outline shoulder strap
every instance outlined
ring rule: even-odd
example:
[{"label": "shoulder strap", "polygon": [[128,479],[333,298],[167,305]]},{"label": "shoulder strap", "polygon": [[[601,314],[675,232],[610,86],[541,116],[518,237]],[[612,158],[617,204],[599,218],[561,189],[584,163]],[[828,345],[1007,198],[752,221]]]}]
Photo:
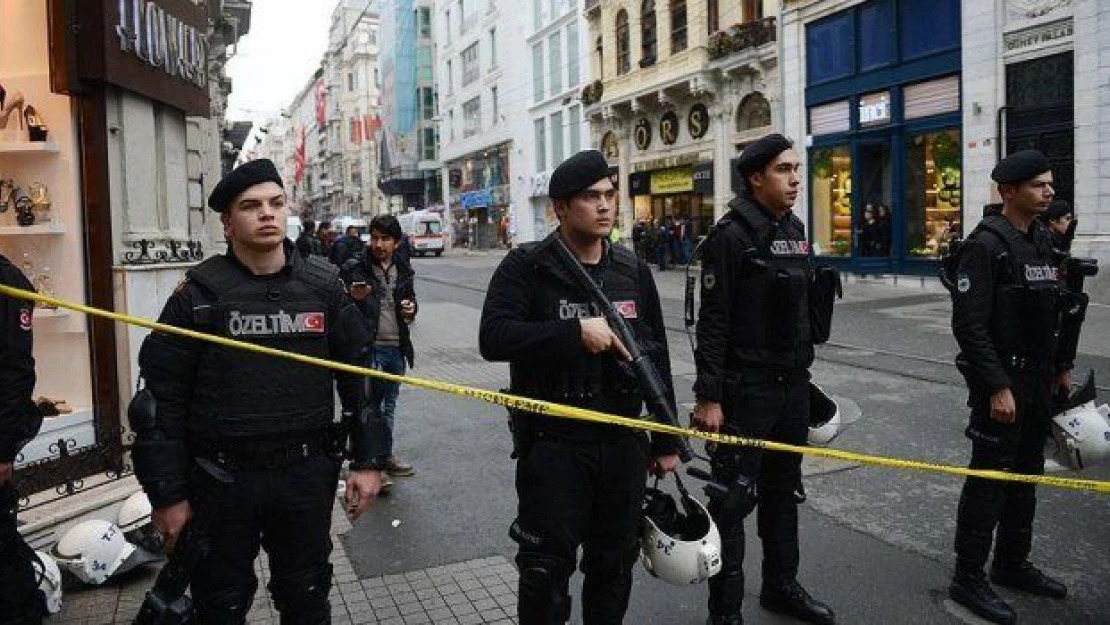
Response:
[{"label": "shoulder strap", "polygon": [[609,248],[612,262],[630,271],[635,275],[639,265],[639,260],[633,251],[621,245],[610,245]]},{"label": "shoulder strap", "polygon": [[186,277],[214,295],[217,300],[248,278],[246,274],[238,268],[234,264],[226,255],[217,255],[202,262],[186,272]]},{"label": "shoulder strap", "polygon": [[300,262],[294,261],[293,277],[297,279],[311,288],[326,301],[330,301],[339,294],[339,268],[330,262],[318,256],[310,256]]},{"label": "shoulder strap", "polygon": [[743,205],[733,211],[737,216],[736,222],[740,224],[744,229],[761,258],[769,258],[772,256],[771,251],[771,239],[773,236],[773,230],[770,236],[760,237],[749,211],[758,210],[749,205]]},{"label": "shoulder strap", "polygon": [[983,231],[989,232],[1002,242],[1008,253],[1012,254],[1011,234],[997,221],[1006,218],[1000,215],[989,215],[981,220],[973,233]]}]

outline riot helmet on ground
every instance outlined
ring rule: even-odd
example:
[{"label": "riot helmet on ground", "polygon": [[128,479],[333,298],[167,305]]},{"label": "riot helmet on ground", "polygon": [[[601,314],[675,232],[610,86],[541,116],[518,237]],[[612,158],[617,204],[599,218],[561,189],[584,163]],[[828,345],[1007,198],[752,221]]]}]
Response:
[{"label": "riot helmet on ground", "polygon": [[117,521],[118,526],[124,533],[125,538],[131,543],[155,554],[162,553],[165,546],[161,534],[157,532],[152,523],[152,506],[145,492],[141,490],[132,494],[123,504],[118,514]]},{"label": "riot helmet on ground", "polygon": [[55,614],[61,611],[62,605],[62,578],[60,570],[54,559],[46,553],[41,551],[34,551],[38,559],[31,562],[35,571],[37,586],[42,595],[45,609],[50,614]]},{"label": "riot helmet on ground", "polygon": [[1083,469],[1110,460],[1110,406],[1103,404],[1096,407],[1095,402],[1096,396],[1093,372],[1088,374],[1087,379],[1065,402],[1060,412],[1053,417],[1051,423],[1051,430],[1057,449],[1056,457],[1059,462],[1075,470]]},{"label": "riot helmet on ground", "polygon": [[137,549],[126,540],[121,530],[115,524],[102,520],[86,520],[72,527],[54,547],[51,554],[60,567],[67,570],[83,582],[96,585],[102,584],[121,567],[125,560]]},{"label": "riot helmet on ground", "polygon": [[817,385],[811,382],[809,385],[810,403],[809,426],[808,441],[810,445],[821,446],[827,445],[840,431],[842,420],[838,404]]}]

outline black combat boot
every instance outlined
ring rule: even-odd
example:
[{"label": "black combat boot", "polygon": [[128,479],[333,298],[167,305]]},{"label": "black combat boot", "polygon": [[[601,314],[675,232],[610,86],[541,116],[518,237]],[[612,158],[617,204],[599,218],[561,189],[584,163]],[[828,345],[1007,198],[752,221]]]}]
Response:
[{"label": "black combat boot", "polygon": [[982,570],[971,570],[957,568],[948,592],[950,598],[975,614],[991,622],[1001,625],[1014,625],[1017,621],[1017,616],[1013,609],[1002,599],[995,592],[988,582]]},{"label": "black combat boot", "polygon": [[796,580],[792,579],[786,582],[769,584],[765,582],[762,588],[760,599],[760,603],[763,608],[770,611],[791,616],[802,621],[819,625],[835,625],[835,614],[826,604],[814,599]]},{"label": "black combat boot", "polygon": [[990,578],[995,584],[1036,595],[1058,599],[1066,599],[1067,589],[1064,584],[1050,577],[1026,560],[1013,564],[1001,564],[996,561],[992,566]]}]

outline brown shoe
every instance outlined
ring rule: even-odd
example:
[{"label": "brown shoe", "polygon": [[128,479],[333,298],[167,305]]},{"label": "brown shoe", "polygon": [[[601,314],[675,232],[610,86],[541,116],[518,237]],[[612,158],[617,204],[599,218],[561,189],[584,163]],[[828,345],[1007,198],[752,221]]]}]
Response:
[{"label": "brown shoe", "polygon": [[404,462],[395,456],[391,456],[387,459],[385,471],[391,476],[398,477],[406,477],[415,475],[415,470],[412,464]]}]

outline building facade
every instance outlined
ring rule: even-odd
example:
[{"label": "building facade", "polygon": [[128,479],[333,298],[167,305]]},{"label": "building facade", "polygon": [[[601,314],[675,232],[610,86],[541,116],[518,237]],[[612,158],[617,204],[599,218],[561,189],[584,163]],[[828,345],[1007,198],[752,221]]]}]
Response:
[{"label": "building facade", "polygon": [[730,164],[748,142],[781,125],[779,94],[777,1],[657,0],[595,0],[587,2],[589,66],[593,80],[580,93],[591,128],[591,143],[601,149],[619,174],[622,225],[689,218],[694,236],[705,234],[714,220],[724,214],[734,191]]},{"label": "building facade", "polygon": [[530,14],[526,16],[528,36],[525,41],[531,60],[531,86],[523,93],[507,94],[514,99],[523,98],[531,118],[531,141],[523,141],[524,154],[522,175],[529,181],[528,198],[513,203],[518,207],[514,227],[516,237],[521,240],[539,240],[558,225],[547,197],[549,177],[553,169],[566,158],[591,144],[588,124],[585,120],[580,95],[589,78],[587,35],[586,21],[578,3],[571,0],[530,0]]},{"label": "building facade", "polygon": [[1105,43],[1110,37],[1110,4],[1097,0],[998,0],[963,4],[963,87],[964,174],[967,181],[965,233],[981,218],[981,206],[995,197],[988,175],[999,156],[1021,149],[1041,149],[1052,160],[1056,195],[1073,202],[1079,222],[1072,252],[1100,259],[1103,271],[1089,284],[1093,299],[1110,304],[1110,209],[1104,202],[1110,195],[1110,96],[1105,80],[1110,70],[1110,50]]},{"label": "building facade", "polygon": [[440,89],[440,128],[442,179],[447,213],[457,244],[486,248],[498,246],[520,221],[519,215],[529,196],[531,180],[524,177],[530,152],[527,145],[533,138],[531,118],[528,109],[531,98],[530,66],[512,55],[525,51],[526,14],[518,3],[501,0],[438,0],[434,7],[437,43],[436,67]]},{"label": "building facade", "polygon": [[398,213],[407,210],[442,206],[443,196],[440,178],[439,129],[437,124],[438,94],[435,71],[434,4],[431,0],[384,0],[382,11],[381,51],[378,72],[381,88],[382,118],[375,135],[378,148],[378,163],[381,173],[379,187],[387,200],[382,212]]}]

